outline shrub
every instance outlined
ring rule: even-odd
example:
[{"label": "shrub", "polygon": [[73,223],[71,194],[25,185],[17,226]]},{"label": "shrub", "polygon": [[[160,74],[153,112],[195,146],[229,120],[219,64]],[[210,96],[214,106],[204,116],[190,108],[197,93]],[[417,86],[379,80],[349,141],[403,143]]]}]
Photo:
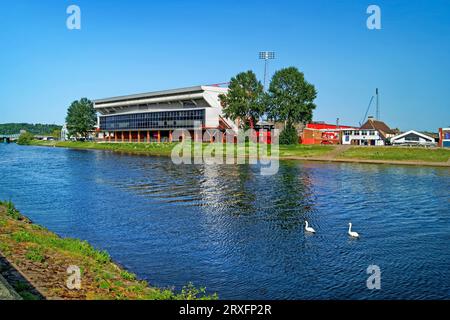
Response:
[{"label": "shrub", "polygon": [[122,272],[121,270],[121,275],[123,279],[130,281],[132,281],[136,280],[136,275],[133,274],[125,270],[123,270]]},{"label": "shrub", "polygon": [[20,243],[23,242],[35,242],[35,237],[34,237],[29,233],[25,231],[17,231],[19,232],[14,232],[12,235],[12,237],[15,241]]},{"label": "shrub", "polygon": [[45,257],[42,248],[38,247],[31,247],[27,252],[25,256],[26,256],[26,258],[32,261],[41,263],[45,261]]},{"label": "shrub", "polygon": [[299,139],[297,131],[295,127],[293,126],[288,124],[282,132],[281,131],[279,143],[283,145],[293,145],[298,144]]},{"label": "shrub", "polygon": [[28,132],[23,132],[19,137],[17,141],[17,144],[22,145],[30,145],[31,143],[34,139],[34,135]]},{"label": "shrub", "polygon": [[20,220],[22,217],[18,210],[15,208],[14,204],[10,201],[4,203],[0,203],[5,206],[6,206],[6,211],[8,215],[12,218],[16,220]]},{"label": "shrub", "polygon": [[208,296],[206,293],[206,288],[196,288],[192,283],[188,283],[187,285],[182,288],[182,293],[178,295],[174,298],[177,300],[217,300],[218,298],[217,294],[211,295],[213,296]]}]

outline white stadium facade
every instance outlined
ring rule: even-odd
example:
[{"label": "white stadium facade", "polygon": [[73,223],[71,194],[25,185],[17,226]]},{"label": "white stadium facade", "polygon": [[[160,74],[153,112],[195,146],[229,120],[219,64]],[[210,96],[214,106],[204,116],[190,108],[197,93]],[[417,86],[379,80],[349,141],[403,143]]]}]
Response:
[{"label": "white stadium facade", "polygon": [[99,114],[98,124],[99,138],[111,142],[172,142],[172,135],[174,130],[181,129],[188,130],[194,140],[200,139],[194,135],[194,130],[201,128],[203,135],[206,130],[214,129],[222,131],[229,130],[237,131],[237,127],[234,122],[222,116],[222,107],[218,95],[227,93],[228,89],[216,86],[197,86],[193,87],[147,93],[94,100],[94,108]]}]

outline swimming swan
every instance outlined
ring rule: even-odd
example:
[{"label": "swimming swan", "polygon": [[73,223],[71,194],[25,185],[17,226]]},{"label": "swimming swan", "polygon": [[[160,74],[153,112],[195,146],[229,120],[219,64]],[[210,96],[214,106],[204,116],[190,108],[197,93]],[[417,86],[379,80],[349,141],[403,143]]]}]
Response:
[{"label": "swimming swan", "polygon": [[311,227],[309,227],[308,222],[309,221],[305,221],[305,230],[308,232],[313,233],[317,232]]},{"label": "swimming swan", "polygon": [[354,238],[359,238],[359,234],[358,233],[351,230],[352,228],[352,223],[349,223],[349,228],[348,232],[349,236],[353,237]]}]

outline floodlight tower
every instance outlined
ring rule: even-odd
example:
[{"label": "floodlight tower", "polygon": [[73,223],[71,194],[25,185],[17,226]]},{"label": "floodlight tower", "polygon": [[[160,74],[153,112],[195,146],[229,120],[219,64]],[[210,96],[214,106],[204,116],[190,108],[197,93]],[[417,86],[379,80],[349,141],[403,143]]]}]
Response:
[{"label": "floodlight tower", "polygon": [[267,73],[268,61],[271,60],[275,59],[275,52],[269,51],[263,51],[259,53],[259,59],[265,61],[264,74],[264,91],[266,88],[266,83]]}]

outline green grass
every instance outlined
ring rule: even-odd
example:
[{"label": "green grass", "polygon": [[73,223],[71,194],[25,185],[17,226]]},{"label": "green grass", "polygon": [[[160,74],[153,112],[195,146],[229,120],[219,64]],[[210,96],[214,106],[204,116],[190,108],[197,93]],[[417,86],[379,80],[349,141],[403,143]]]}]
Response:
[{"label": "green grass", "polygon": [[[446,149],[432,148],[434,149],[402,147],[353,147],[338,156],[339,159],[383,160],[388,161],[444,162],[447,162],[450,158],[450,150]],[[58,142],[34,141],[32,144],[42,146],[52,146],[79,149],[87,149],[108,150],[118,152],[130,153],[154,156],[171,156],[172,150],[178,143],[163,143],[159,144],[155,143],[106,143],[84,142]],[[302,158],[323,157],[334,150],[335,146],[313,145],[279,145],[279,155],[280,159],[289,158]],[[248,143],[236,145],[224,144],[223,154],[226,155],[226,148],[233,147],[235,155],[242,155],[249,156]],[[203,150],[212,146],[208,142],[202,145]],[[271,155],[271,147],[269,144],[268,149]]]},{"label": "green grass", "polygon": [[397,147],[353,147],[340,155],[339,158],[346,159],[382,160],[405,161],[430,162],[447,162],[450,158],[450,150],[446,149],[438,148],[429,149],[423,148]]},{"label": "green grass", "polygon": [[0,253],[6,254],[5,255],[10,253],[10,249],[8,245],[4,243],[0,242]]},{"label": "green grass", "polygon": [[136,275],[133,274],[125,270],[122,270],[124,271],[120,271],[122,272],[120,273],[123,279],[130,281],[136,280]]},{"label": "green grass", "polygon": [[22,216],[11,201],[0,201],[0,205],[4,206],[6,209],[7,214],[12,218],[16,220],[19,220],[23,218]]},{"label": "green grass", "polygon": [[[34,274],[41,272],[48,278],[52,278],[54,284],[56,276],[58,283],[66,281],[67,274],[48,274],[48,264],[57,261],[63,265],[78,265],[84,278],[94,279],[89,284],[89,289],[83,297],[87,299],[100,299],[104,300],[117,299],[162,300],[186,300],[195,299],[206,300],[217,299],[217,295],[209,295],[203,287],[199,289],[190,284],[177,292],[170,288],[156,288],[151,286],[146,282],[137,279],[136,275],[116,265],[106,251],[97,250],[85,241],[69,238],[62,238],[43,227],[33,224],[16,210],[11,202],[0,202],[0,221],[2,222],[0,230],[0,250],[3,255],[17,264],[25,266],[22,271],[26,273],[31,262]],[[25,290],[17,290],[26,300],[35,298]],[[21,218],[17,219],[9,212],[12,207]],[[58,286],[55,290],[61,290]]]},{"label": "green grass", "polygon": [[57,142],[51,141],[33,141],[31,145],[44,146],[52,146],[64,148],[83,149],[108,150],[118,152],[153,155],[156,156],[170,156],[173,148],[176,144],[174,143],[159,143],[161,144],[153,143],[106,143],[84,142],[61,141]]},{"label": "green grass", "polygon": [[[171,156],[172,150],[178,143],[106,143],[84,142],[76,142],[66,141],[62,142],[46,141],[33,141],[32,144],[39,146],[52,146],[65,148],[107,150],[118,152],[131,153],[148,155]],[[333,150],[334,146],[310,145],[280,145],[280,158],[287,157],[311,157],[322,156]],[[244,144],[236,145],[231,145],[233,148],[236,155],[238,149],[241,154],[249,155],[248,143]],[[212,145],[208,143],[204,143],[202,146],[203,150]],[[224,154],[226,154],[226,150],[230,145],[224,144]],[[268,148],[270,155],[270,144]],[[242,151],[245,147],[245,152]]]},{"label": "green grass", "polygon": [[279,149],[280,149],[280,158],[287,157],[318,157],[323,156],[330,152],[334,149],[334,146],[314,145],[280,145]]},{"label": "green grass", "polygon": [[29,248],[25,256],[28,259],[35,262],[41,262],[41,263],[45,261],[45,256],[42,248],[40,247],[32,247],[30,248]]},{"label": "green grass", "polygon": [[53,234],[48,231],[44,232],[36,233],[24,231],[17,231],[12,234],[12,238],[17,242],[33,243],[42,247],[56,249],[68,252],[69,253],[81,256],[90,257],[102,265],[111,261],[109,254],[105,251],[100,251],[93,248],[88,242],[70,238],[61,238]]}]

